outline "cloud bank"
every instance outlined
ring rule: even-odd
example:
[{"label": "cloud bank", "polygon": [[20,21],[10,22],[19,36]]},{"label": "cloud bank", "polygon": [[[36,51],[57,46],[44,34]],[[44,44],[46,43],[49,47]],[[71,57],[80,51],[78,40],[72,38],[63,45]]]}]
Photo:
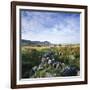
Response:
[{"label": "cloud bank", "polygon": [[80,14],[78,13],[62,12],[54,12],[38,11],[32,11],[22,10],[20,11],[21,15],[21,38],[23,39],[35,41],[49,41],[49,42],[57,44],[62,43],[80,43]]}]

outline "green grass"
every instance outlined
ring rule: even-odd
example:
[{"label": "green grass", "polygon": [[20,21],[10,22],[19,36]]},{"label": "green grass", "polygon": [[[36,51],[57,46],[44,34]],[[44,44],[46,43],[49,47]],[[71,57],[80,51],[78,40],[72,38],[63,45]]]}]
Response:
[{"label": "green grass", "polygon": [[[72,45],[68,46],[60,46],[56,47],[58,46],[52,47],[51,48],[47,46],[48,47],[40,46],[42,47],[34,46],[35,47],[31,46],[22,46],[21,49],[22,65],[22,77],[25,77],[25,73],[27,72],[29,73],[32,67],[37,66],[39,65],[41,60],[41,56],[46,52],[50,50],[54,52],[54,56],[55,60],[59,61],[63,63],[65,63],[66,67],[68,64],[68,66],[72,66],[72,65],[78,68],[79,70],[80,68],[80,46],[78,45]],[[42,72],[37,72],[36,75],[40,76],[40,74],[43,78],[45,76],[45,72],[47,71],[44,70],[40,71]],[[53,70],[49,69],[51,67],[47,68],[47,70],[49,70],[51,73],[54,72]],[[57,72],[59,71],[57,70],[56,70]]]}]

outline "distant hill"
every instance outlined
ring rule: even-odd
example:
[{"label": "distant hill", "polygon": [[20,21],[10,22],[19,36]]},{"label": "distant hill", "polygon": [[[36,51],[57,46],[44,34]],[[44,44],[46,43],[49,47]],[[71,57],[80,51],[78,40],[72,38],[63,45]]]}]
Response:
[{"label": "distant hill", "polygon": [[25,46],[23,45],[27,46],[28,45],[45,45],[43,46],[47,45],[45,46],[51,45],[51,43],[47,41],[42,41],[44,42],[39,41],[35,41],[27,40],[22,39],[21,41],[21,45]]}]

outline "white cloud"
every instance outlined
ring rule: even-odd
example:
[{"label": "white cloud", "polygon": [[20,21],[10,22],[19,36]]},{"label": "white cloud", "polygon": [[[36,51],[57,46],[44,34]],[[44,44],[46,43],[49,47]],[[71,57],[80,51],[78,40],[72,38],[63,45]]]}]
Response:
[{"label": "white cloud", "polygon": [[[58,14],[46,13],[36,13],[30,14],[30,11],[28,14],[30,15],[26,17],[22,17],[22,39],[26,39],[34,41],[50,41],[52,43],[79,43],[80,41],[80,27],[79,23],[80,23],[79,19],[73,14],[71,16],[67,15],[67,12],[65,17],[65,15],[63,16],[62,17],[62,13]],[[52,15],[54,14],[55,16]],[[31,17],[32,15],[32,19]]]}]

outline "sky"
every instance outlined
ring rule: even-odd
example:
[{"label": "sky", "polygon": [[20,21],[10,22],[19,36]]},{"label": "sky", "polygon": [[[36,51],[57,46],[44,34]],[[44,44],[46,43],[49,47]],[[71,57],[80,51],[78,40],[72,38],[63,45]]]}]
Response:
[{"label": "sky", "polygon": [[69,44],[74,43],[80,43],[80,14],[78,13],[62,12],[58,11],[60,12],[56,12],[40,11],[36,11],[26,10],[22,10],[20,11],[21,17],[21,39],[24,39],[34,41],[48,41],[54,44],[71,43]]}]

